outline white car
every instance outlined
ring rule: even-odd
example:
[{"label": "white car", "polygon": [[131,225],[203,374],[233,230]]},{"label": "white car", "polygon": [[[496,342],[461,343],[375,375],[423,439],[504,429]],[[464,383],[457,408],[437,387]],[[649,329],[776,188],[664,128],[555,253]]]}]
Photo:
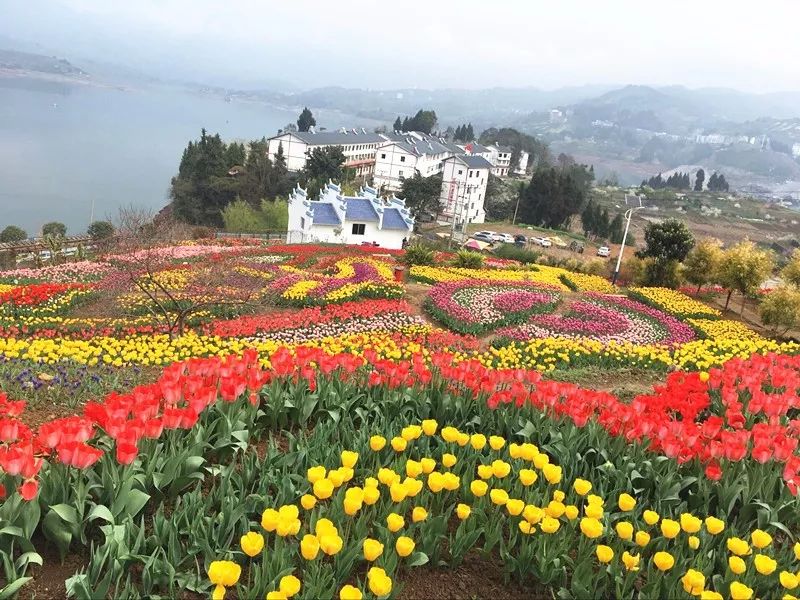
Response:
[{"label": "white car", "polygon": [[500,242],[504,243],[513,244],[515,240],[513,236],[509,234],[505,233],[498,233],[500,234],[496,234],[495,239]]},{"label": "white car", "polygon": [[538,237],[534,236],[530,238],[531,242],[538,245],[542,247],[551,247],[552,243],[549,238],[545,237]]},{"label": "white car", "polygon": [[610,248],[606,246],[602,246],[598,248],[597,252],[597,256],[605,257],[609,257],[610,255]]}]

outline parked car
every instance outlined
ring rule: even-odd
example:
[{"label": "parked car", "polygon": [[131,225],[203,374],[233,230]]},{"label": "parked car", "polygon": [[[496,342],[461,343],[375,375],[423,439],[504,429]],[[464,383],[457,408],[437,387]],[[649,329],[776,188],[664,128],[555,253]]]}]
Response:
[{"label": "parked car", "polygon": [[505,233],[498,233],[500,234],[496,234],[497,241],[499,241],[503,243],[508,243],[510,244],[515,242],[515,238],[509,234]]},{"label": "parked car", "polygon": [[559,248],[566,248],[567,244],[563,239],[558,236],[552,236],[549,238],[553,245]]},{"label": "parked car", "polygon": [[597,252],[597,256],[606,257],[610,256],[610,248],[606,246],[602,246],[598,248]]},{"label": "parked car", "polygon": [[522,247],[526,246],[528,242],[526,236],[522,235],[515,235],[514,237],[514,241],[515,245]]},{"label": "parked car", "polygon": [[529,239],[533,243],[543,247],[551,247],[552,243],[548,237],[542,237],[534,236]]},{"label": "parked car", "polygon": [[582,254],[583,253],[585,248],[585,244],[583,242],[579,242],[575,240],[574,240],[570,243],[569,248],[569,250],[575,252]]},{"label": "parked car", "polygon": [[492,232],[480,231],[471,236],[473,239],[488,243],[493,244],[495,241],[491,233]]}]

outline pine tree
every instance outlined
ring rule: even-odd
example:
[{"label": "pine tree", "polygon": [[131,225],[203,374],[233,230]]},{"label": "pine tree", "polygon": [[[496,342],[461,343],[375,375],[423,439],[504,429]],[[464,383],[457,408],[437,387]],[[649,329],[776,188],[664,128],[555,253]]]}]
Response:
[{"label": "pine tree", "polygon": [[701,168],[697,171],[694,188],[694,191],[699,192],[703,191],[703,186],[705,178],[705,171]]},{"label": "pine tree", "polygon": [[312,112],[305,106],[297,120],[298,131],[303,132],[309,131],[310,127],[316,125],[316,121],[314,117]]},{"label": "pine tree", "polygon": [[399,115],[394,122],[393,126],[393,130],[396,131],[401,131],[403,126],[403,125]]},{"label": "pine tree", "polygon": [[474,132],[473,127],[471,123],[469,123],[465,129],[463,139],[466,141],[470,141],[474,140]]}]

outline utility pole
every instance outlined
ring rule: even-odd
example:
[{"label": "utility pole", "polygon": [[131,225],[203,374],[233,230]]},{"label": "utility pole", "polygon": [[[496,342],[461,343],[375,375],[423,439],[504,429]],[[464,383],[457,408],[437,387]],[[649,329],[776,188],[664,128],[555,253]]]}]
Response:
[{"label": "utility pole", "polygon": [[[452,249],[452,244],[458,224],[458,220],[461,216],[462,209],[460,196],[461,182],[451,180],[451,185],[456,185],[455,200],[456,202],[453,210],[451,232],[448,242],[448,250]],[[461,224],[461,232],[463,235],[465,227],[464,224]]]},{"label": "utility pole", "polygon": [[512,220],[512,225],[514,225],[517,217],[518,211],[519,206],[522,194],[523,194],[525,185],[524,182],[520,182],[518,190],[517,199],[515,207],[514,214]]},{"label": "utility pole", "polygon": [[612,285],[616,283],[619,273],[623,256],[626,240],[632,216],[634,212],[643,208],[643,206],[629,208],[625,214],[626,224],[620,249],[614,272],[611,281]]}]

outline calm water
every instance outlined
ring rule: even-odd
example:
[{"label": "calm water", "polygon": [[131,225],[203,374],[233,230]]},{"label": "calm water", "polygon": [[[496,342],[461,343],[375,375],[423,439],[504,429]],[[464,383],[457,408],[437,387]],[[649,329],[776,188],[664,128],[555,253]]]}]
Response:
[{"label": "calm water", "polygon": [[[30,235],[37,233],[43,223],[54,220],[65,222],[73,234],[83,232],[89,222],[93,200],[95,219],[114,218],[119,206],[134,205],[158,209],[166,204],[170,179],[176,173],[182,151],[189,139],[198,138],[202,127],[213,133],[218,131],[224,139],[252,139],[272,135],[281,127],[297,119],[297,113],[257,104],[226,102],[222,99],[160,89],[128,91],[17,80],[0,79],[0,229],[9,224],[21,225]],[[325,114],[322,124],[330,127],[370,125],[345,115]]]}]

